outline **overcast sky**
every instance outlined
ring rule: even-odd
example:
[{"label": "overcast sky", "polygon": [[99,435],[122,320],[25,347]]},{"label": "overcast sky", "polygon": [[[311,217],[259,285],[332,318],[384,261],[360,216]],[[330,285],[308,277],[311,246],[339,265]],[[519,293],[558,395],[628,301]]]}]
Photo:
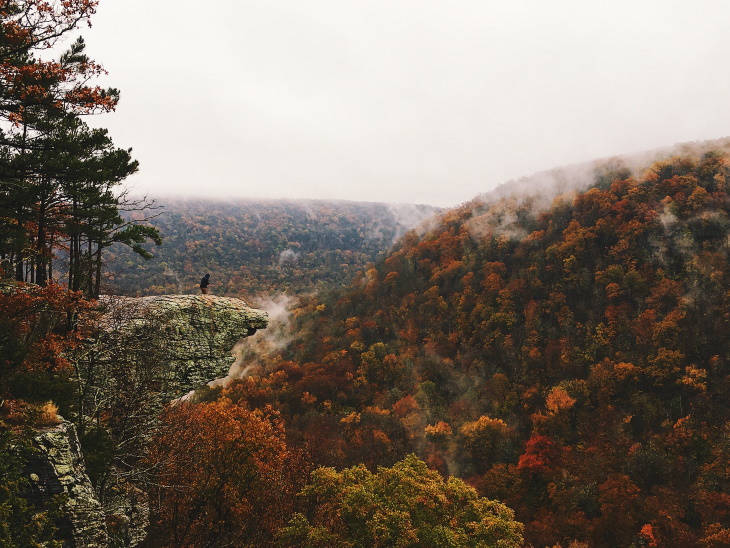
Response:
[{"label": "overcast sky", "polygon": [[89,54],[110,72],[105,84],[120,88],[123,97],[116,113],[95,118],[93,124],[108,128],[118,147],[132,148],[142,167],[130,180],[134,188],[158,196],[320,198],[457,205],[508,180],[558,166],[683,142],[730,136],[730,3],[725,0],[615,0],[608,2],[581,0],[411,0],[101,0],[92,28],[83,32]]}]

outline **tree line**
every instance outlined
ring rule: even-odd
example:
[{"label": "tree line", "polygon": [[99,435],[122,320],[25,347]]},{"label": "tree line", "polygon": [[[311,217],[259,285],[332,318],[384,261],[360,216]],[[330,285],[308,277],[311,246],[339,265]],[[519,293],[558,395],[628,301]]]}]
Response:
[{"label": "tree line", "polygon": [[143,256],[149,256],[141,244],[149,240],[160,242],[158,230],[143,223],[123,219],[121,213],[130,210],[149,211],[153,204],[145,199],[132,199],[120,185],[125,178],[138,170],[138,162],[131,157],[131,149],[116,148],[106,129],[91,128],[84,120],[85,116],[113,111],[119,100],[119,90],[92,85],[93,79],[104,73],[104,68],[86,55],[83,37],[76,37],[65,52],[56,58],[51,55],[93,15],[97,2],[93,0],[58,2],[39,0],[8,0],[0,3],[0,170],[0,261],[3,276],[43,286],[52,280],[64,277],[70,290],[83,291],[89,298],[99,295],[104,250],[117,242],[124,243]]},{"label": "tree line", "polygon": [[116,245],[110,248],[103,282],[107,293],[134,296],[195,292],[202,272],[212,272],[215,283],[213,293],[253,300],[259,295],[277,292],[300,294],[348,284],[361,269],[385,255],[395,241],[418,221],[437,213],[439,209],[428,206],[401,206],[405,212],[390,204],[317,200],[197,200],[161,199],[165,212],[151,221],[164,238],[164,246],[157,248],[151,245],[156,261],[144,261],[126,246]]}]

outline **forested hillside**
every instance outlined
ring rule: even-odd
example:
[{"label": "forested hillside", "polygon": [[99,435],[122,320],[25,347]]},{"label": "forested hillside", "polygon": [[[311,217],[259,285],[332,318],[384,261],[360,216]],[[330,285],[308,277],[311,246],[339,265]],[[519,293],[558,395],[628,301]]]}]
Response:
[{"label": "forested hillside", "polygon": [[278,291],[301,293],[349,283],[357,272],[384,255],[399,237],[439,211],[431,206],[403,204],[363,203],[341,201],[233,200],[226,201],[164,200],[158,216],[151,220],[165,240],[162,246],[150,248],[156,257],[155,261],[145,261],[121,246],[113,247],[106,261],[107,276],[105,290],[110,293],[135,295],[196,292],[199,278],[208,271],[213,275],[213,293],[246,297]]},{"label": "forested hillside", "polygon": [[[93,83],[105,70],[88,56],[77,32],[96,13],[97,0],[8,0],[0,4],[0,343],[0,546],[373,547],[721,547],[730,545],[730,140],[695,144],[659,161],[615,160],[514,182],[445,213],[429,207],[318,201],[190,202],[134,200],[122,182],[139,168],[129,149],[117,149],[107,131],[86,125],[85,116],[115,110],[120,91]],[[286,323],[224,295],[249,299],[281,292],[299,296]],[[212,295],[162,298],[158,309],[99,294],[195,293],[204,272],[212,273]],[[241,335],[238,375],[187,393],[209,381],[200,364],[209,358],[211,376],[229,367],[228,346]]]},{"label": "forested hillside", "polygon": [[284,418],[289,446],[302,448],[316,463],[339,467],[391,465],[413,451],[442,473],[464,477],[480,494],[506,502],[526,526],[525,539],[535,546],[726,546],[730,541],[730,476],[727,465],[730,454],[730,291],[730,202],[728,195],[730,157],[725,149],[663,160],[633,173],[617,164],[596,176],[585,191],[558,196],[547,209],[535,208],[538,198],[503,198],[490,204],[479,199],[444,214],[439,225],[421,236],[409,232],[388,256],[361,274],[351,289],[313,298],[298,319],[294,342],[265,369],[204,397],[253,408],[271,406]]}]

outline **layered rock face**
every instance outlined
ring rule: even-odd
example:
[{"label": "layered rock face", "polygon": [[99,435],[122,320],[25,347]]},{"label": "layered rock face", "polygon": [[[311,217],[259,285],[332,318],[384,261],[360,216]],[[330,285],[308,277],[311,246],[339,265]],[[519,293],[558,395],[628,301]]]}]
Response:
[{"label": "layered rock face", "polygon": [[41,429],[34,438],[34,444],[39,451],[26,468],[30,481],[31,497],[45,499],[62,494],[66,499],[64,506],[65,514],[60,533],[66,543],[76,547],[108,547],[108,539],[105,520],[105,513],[98,499],[87,474],[74,426],[65,421],[57,426]]},{"label": "layered rock face", "polygon": [[122,348],[112,359],[123,361],[127,358],[138,362],[138,351],[161,362],[161,380],[165,386],[164,392],[174,397],[182,395],[215,379],[226,376],[234,360],[231,350],[240,339],[251,335],[268,324],[268,313],[250,307],[241,299],[204,295],[167,295],[138,298],[114,297],[105,297],[101,300],[107,310],[101,321],[106,331],[115,333]]}]

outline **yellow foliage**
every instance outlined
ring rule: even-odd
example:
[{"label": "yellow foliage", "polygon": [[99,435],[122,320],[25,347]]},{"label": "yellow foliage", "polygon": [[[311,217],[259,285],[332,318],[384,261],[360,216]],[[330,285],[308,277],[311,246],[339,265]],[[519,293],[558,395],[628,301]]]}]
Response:
[{"label": "yellow foliage", "polygon": [[57,414],[58,410],[57,406],[52,402],[48,402],[41,406],[39,410],[40,412],[37,421],[38,426],[55,426],[61,422]]},{"label": "yellow foliage", "polygon": [[452,430],[451,426],[447,423],[443,421],[440,421],[435,424],[426,426],[424,430],[427,438],[433,441],[438,441],[446,439],[452,435]]},{"label": "yellow foliage", "polygon": [[680,381],[679,383],[702,392],[707,391],[706,377],[707,379],[707,370],[699,368],[694,365],[685,366],[685,374]]},{"label": "yellow foliage", "polygon": [[344,417],[340,420],[341,423],[346,424],[356,424],[360,423],[361,417],[360,413],[354,412],[353,412],[348,415]]}]

